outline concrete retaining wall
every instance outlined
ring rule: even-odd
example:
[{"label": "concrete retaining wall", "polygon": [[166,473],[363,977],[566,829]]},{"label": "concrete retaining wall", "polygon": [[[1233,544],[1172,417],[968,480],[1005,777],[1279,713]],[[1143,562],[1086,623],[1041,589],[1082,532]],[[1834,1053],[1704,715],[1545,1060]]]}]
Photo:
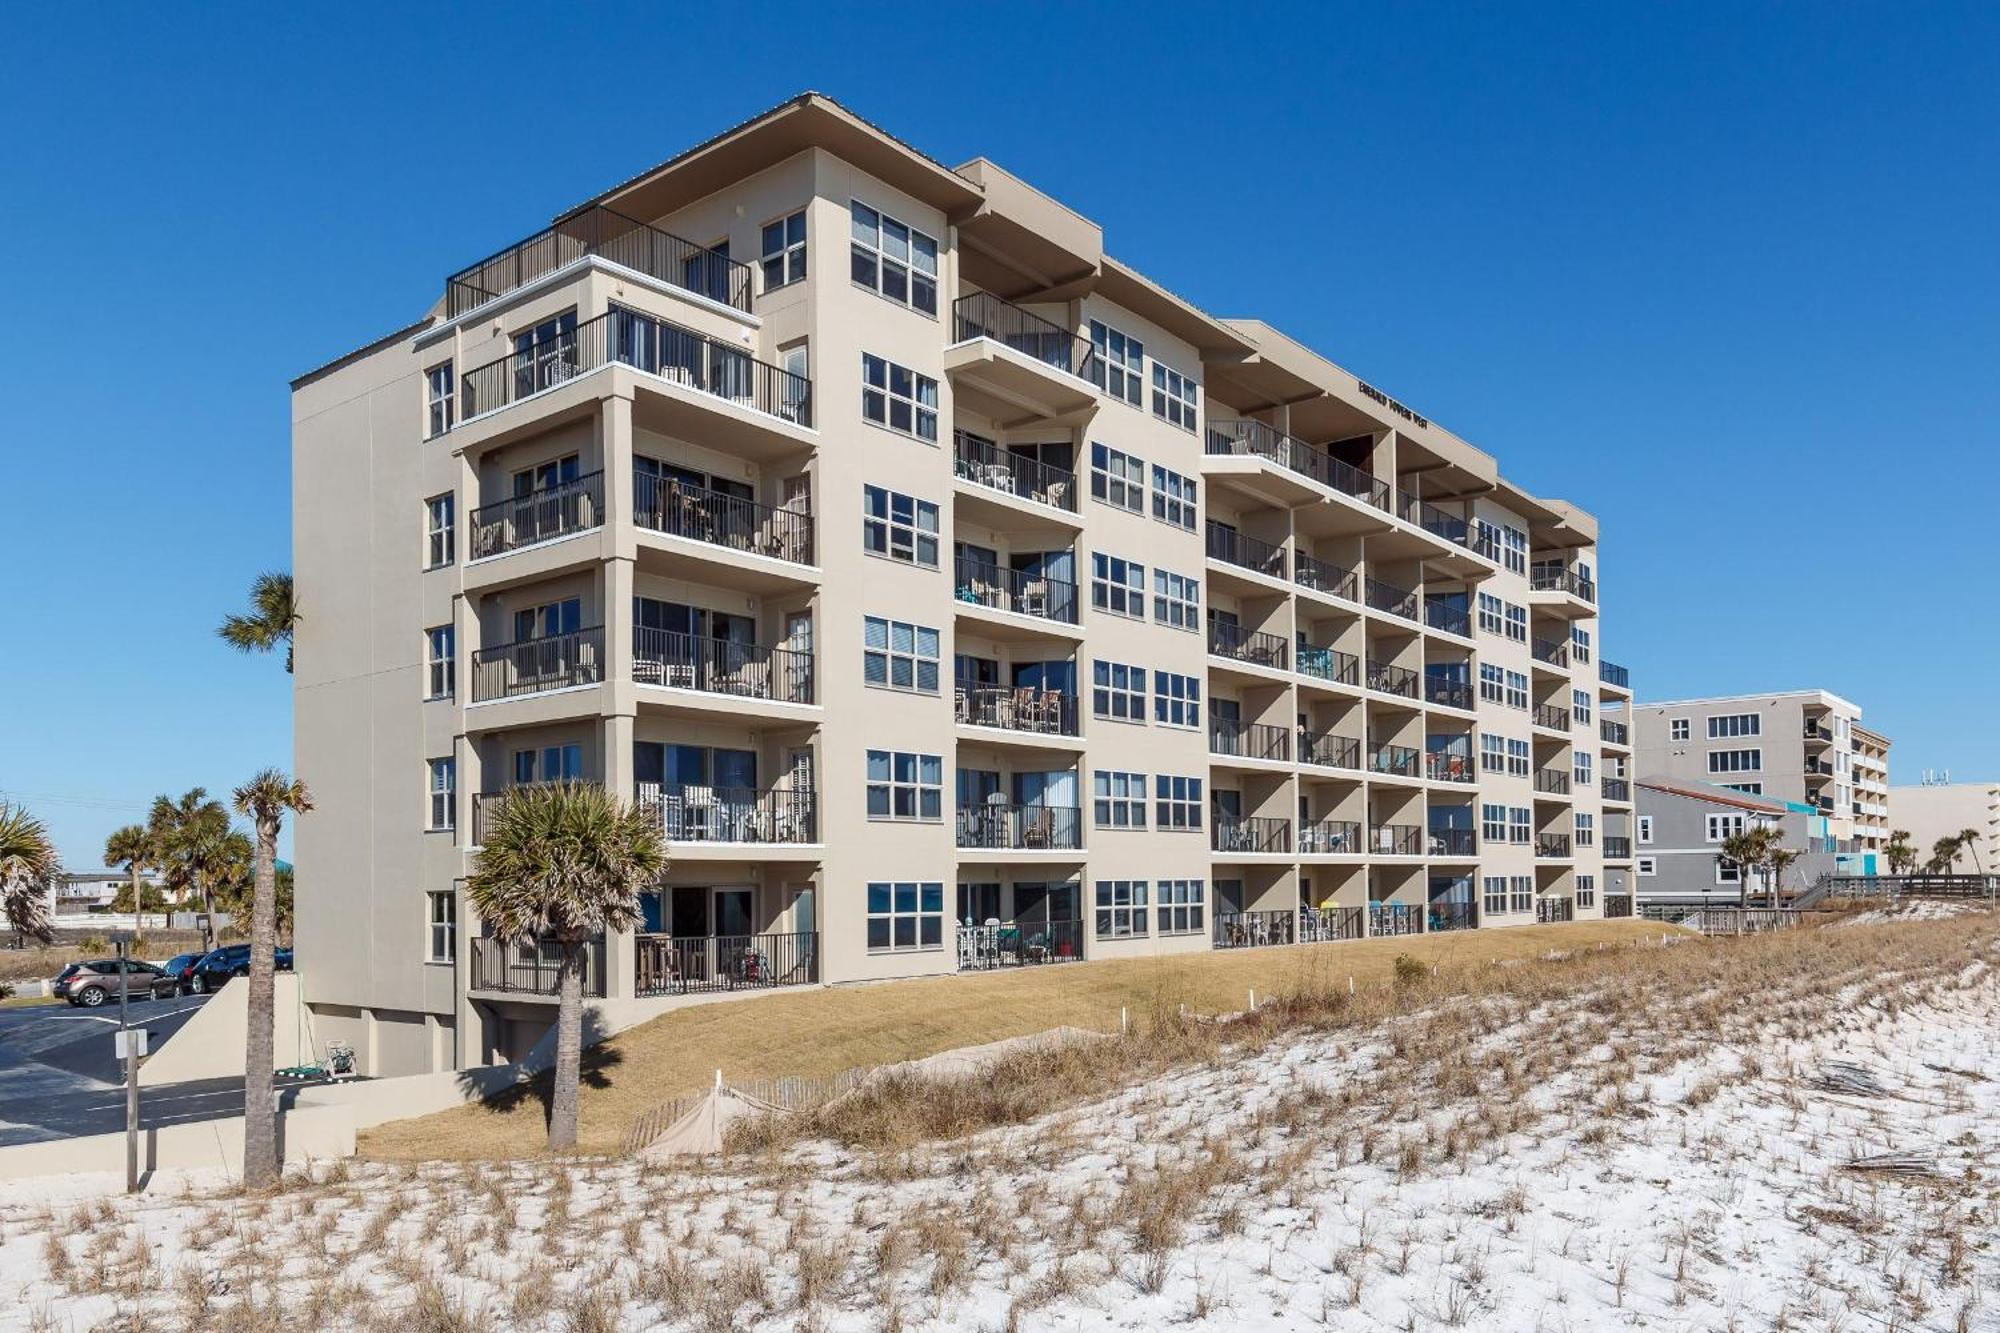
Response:
[{"label": "concrete retaining wall", "polygon": [[[243,1075],[247,1028],[248,978],[234,978],[208,1000],[140,1067],[141,1086]],[[300,1003],[298,973],[274,974],[274,1054],[277,1068],[291,1067],[316,1058],[308,1015]]]},{"label": "concrete retaining wall", "polygon": [[[244,1129],[241,1116],[144,1130],[140,1135],[140,1170],[219,1168],[236,1175],[241,1172]],[[121,1132],[0,1148],[0,1180],[78,1173],[121,1173],[126,1169],[127,1137]],[[349,1106],[300,1107],[278,1115],[279,1158],[287,1164],[351,1156],[355,1147],[355,1114]]]},{"label": "concrete retaining wall", "polygon": [[498,1065],[393,1078],[299,1087],[282,1092],[280,1104],[301,1110],[340,1107],[351,1113],[355,1130],[454,1108],[503,1092],[523,1077],[520,1065]]}]

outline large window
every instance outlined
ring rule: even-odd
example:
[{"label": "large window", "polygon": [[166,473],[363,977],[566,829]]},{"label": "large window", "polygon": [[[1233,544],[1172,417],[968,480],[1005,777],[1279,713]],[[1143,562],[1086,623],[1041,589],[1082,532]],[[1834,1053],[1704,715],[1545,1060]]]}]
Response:
[{"label": "large window", "polygon": [[1135,513],[1143,512],[1145,504],[1145,485],[1146,467],[1142,460],[1098,442],[1091,444],[1090,492],[1093,498]]},{"label": "large window", "polygon": [[1098,880],[1095,885],[1095,932],[1098,938],[1117,938],[1147,935],[1147,917],[1148,883],[1144,880]]},{"label": "large window", "polygon": [[1502,804],[1481,804],[1481,836],[1484,841],[1495,844],[1506,843],[1508,836],[1508,826],[1507,807]]},{"label": "large window", "polygon": [[446,362],[427,370],[426,376],[428,407],[428,437],[435,437],[451,430],[454,420],[454,374],[452,362]]},{"label": "large window", "polygon": [[1155,567],[1154,576],[1153,618],[1156,622],[1191,632],[1199,632],[1201,623],[1199,611],[1200,585],[1198,580]]},{"label": "large window", "polygon": [[1596,902],[1595,875],[1579,874],[1576,881],[1575,902],[1577,907],[1586,908],[1594,906]]},{"label": "large window", "polygon": [[1573,817],[1573,828],[1575,845],[1580,847],[1593,845],[1595,832],[1594,814],[1586,812],[1576,812]]},{"label": "large window", "polygon": [[1590,723],[1593,703],[1593,697],[1589,690],[1582,689],[1572,689],[1572,713],[1577,724],[1586,726]]},{"label": "large window", "polygon": [[1199,831],[1203,826],[1203,778],[1158,773],[1155,777],[1156,794],[1155,811],[1155,827],[1162,831]]},{"label": "large window", "polygon": [[938,567],[939,543],[939,518],[937,505],[876,486],[864,486],[864,548],[868,553],[929,568]]},{"label": "large window", "polygon": [[455,828],[455,759],[450,757],[430,759],[427,764],[428,780],[428,813],[427,828],[433,831],[447,831]]},{"label": "large window", "polygon": [[1736,749],[1712,751],[1708,753],[1708,773],[1718,773],[1756,771],[1761,769],[1761,749]]},{"label": "large window", "polygon": [[1527,616],[1525,608],[1516,604],[1505,603],[1505,636],[1512,641],[1525,643],[1528,639]]},{"label": "large window", "polygon": [[1531,773],[1531,746],[1529,741],[1517,739],[1508,739],[1506,743],[1508,754],[1507,772],[1512,776],[1527,777]]},{"label": "large window", "polygon": [[864,619],[864,683],[871,686],[933,694],[939,691],[939,632],[931,628],[867,615]]},{"label": "large window", "polygon": [[448,963],[456,960],[456,936],[457,918],[455,893],[450,891],[428,892],[428,931],[427,958],[429,962]]},{"label": "large window", "polygon": [[1593,777],[1592,773],[1593,765],[1592,752],[1578,752],[1574,755],[1573,768],[1574,783],[1580,788],[1588,788],[1592,785]]},{"label": "large window", "polygon": [[1481,770],[1498,774],[1506,770],[1506,753],[1504,739],[1496,734],[1488,732],[1480,735]]},{"label": "large window", "polygon": [[867,809],[870,820],[911,820],[934,821],[942,818],[942,760],[940,756],[872,749],[867,752]]},{"label": "large window", "polygon": [[1534,910],[1533,876],[1511,876],[1509,880],[1510,910],[1517,912],[1529,912]]},{"label": "large window", "polygon": [[1477,599],[1477,627],[1483,632],[1499,634],[1504,632],[1503,610],[1504,606],[1503,600],[1493,594],[1480,592]]},{"label": "large window", "polygon": [[1721,739],[1745,737],[1758,737],[1761,733],[1761,716],[1754,713],[1709,716],[1706,720],[1708,739]]},{"label": "large window", "polygon": [[1142,342],[1096,320],[1090,320],[1089,327],[1093,350],[1090,366],[1090,377],[1093,383],[1115,398],[1119,398],[1136,407],[1140,405],[1143,379],[1144,351]]},{"label": "large window", "polygon": [[1092,556],[1092,604],[1098,610],[1144,620],[1146,613],[1145,568],[1143,564],[1095,551]]},{"label": "large window", "polygon": [[1482,910],[1485,915],[1498,915],[1507,913],[1509,909],[1508,904],[1507,881],[1505,876],[1487,876],[1482,879]]},{"label": "large window", "polygon": [[1198,488],[1194,479],[1154,464],[1152,470],[1152,514],[1155,519],[1191,531],[1196,528]]},{"label": "large window", "polygon": [[1572,626],[1570,639],[1572,660],[1582,665],[1591,662],[1591,632],[1581,626]]},{"label": "large window", "polygon": [[1147,792],[1145,774],[1139,773],[1098,770],[1093,775],[1094,821],[1098,827],[1143,829],[1147,826],[1146,813]]},{"label": "large window", "polygon": [[1158,933],[1163,936],[1197,934],[1204,930],[1205,882],[1200,879],[1156,880]]},{"label": "large window", "polygon": [[1097,659],[1093,663],[1093,712],[1095,716],[1144,724],[1146,717],[1146,668]]},{"label": "large window", "polygon": [[1532,841],[1532,812],[1529,808],[1509,807],[1509,841],[1514,844],[1525,845]]},{"label": "large window", "polygon": [[455,692],[455,631],[452,625],[443,625],[426,630],[427,699],[441,699],[451,697]]},{"label": "large window", "polygon": [[540,782],[578,781],[583,779],[582,745],[575,743],[562,743],[516,750],[513,754],[513,784],[519,786],[531,785]]},{"label": "large window", "polygon": [[1502,702],[1504,673],[1502,668],[1496,664],[1481,662],[1479,666],[1479,696],[1484,700],[1497,703]]},{"label": "large window", "polygon": [[1156,360],[1153,366],[1153,389],[1151,403],[1154,416],[1190,433],[1196,431],[1197,421],[1198,387],[1194,380],[1168,368]]},{"label": "large window", "polygon": [[894,431],[932,442],[937,441],[938,385],[934,379],[864,352],[863,357],[863,411],[865,419]]},{"label": "large window", "polygon": [[1503,563],[1508,570],[1516,574],[1525,574],[1526,570],[1528,545],[1526,532],[1509,525],[1503,525],[1501,530],[1503,549]]},{"label": "large window", "polygon": [[802,210],[765,224],[761,233],[761,260],[764,288],[767,292],[807,277],[806,213]]},{"label": "large window", "polygon": [[1155,670],[1153,674],[1154,704],[1154,720],[1160,724],[1177,727],[1198,728],[1201,722],[1201,680],[1197,677]]},{"label": "large window", "polygon": [[943,890],[941,881],[876,881],[867,884],[867,947],[872,952],[913,951],[943,948]]},{"label": "large window", "polygon": [[452,564],[455,559],[455,501],[453,493],[445,493],[426,500],[426,568],[436,568]]},{"label": "large window", "polygon": [[891,300],[933,316],[937,313],[937,295],[939,244],[933,237],[857,201],[851,202],[851,280]]},{"label": "large window", "polygon": [[1505,687],[1504,702],[1507,706],[1525,711],[1528,707],[1529,700],[1528,679],[1525,673],[1508,670],[1504,674]]},{"label": "large window", "polygon": [[1740,813],[1711,813],[1706,816],[1706,827],[1705,840],[1710,843],[1720,843],[1731,837],[1744,831],[1746,824],[1746,816]]}]

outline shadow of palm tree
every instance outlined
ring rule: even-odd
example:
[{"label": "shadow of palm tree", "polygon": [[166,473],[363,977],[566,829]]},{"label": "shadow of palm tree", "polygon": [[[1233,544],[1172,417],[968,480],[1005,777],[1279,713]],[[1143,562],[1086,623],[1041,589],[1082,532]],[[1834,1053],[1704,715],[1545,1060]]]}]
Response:
[{"label": "shadow of palm tree", "polygon": [[[458,1085],[468,1101],[496,1114],[511,1113],[531,1100],[540,1102],[545,1125],[553,1111],[553,1066],[522,1079],[515,1064],[471,1067],[458,1072]],[[624,1061],[622,1053],[603,1044],[604,1037],[608,1036],[596,1007],[585,1010],[582,1036],[585,1044],[579,1060],[579,1076],[581,1087],[601,1090],[612,1086],[611,1071]]]}]

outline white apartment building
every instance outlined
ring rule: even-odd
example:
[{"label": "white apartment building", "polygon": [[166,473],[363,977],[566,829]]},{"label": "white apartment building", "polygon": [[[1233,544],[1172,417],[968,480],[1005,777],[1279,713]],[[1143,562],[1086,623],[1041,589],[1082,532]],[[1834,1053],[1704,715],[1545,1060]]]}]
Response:
[{"label": "white apartment building", "polygon": [[586,985],[607,1027],[736,990],[1594,917],[1630,909],[1631,799],[1625,670],[1601,659],[1595,519],[1508,482],[1492,457],[1262,322],[1211,316],[1109,255],[1099,226],[983,158],[947,168],[819,95],[803,95],[610,189],[451,279],[423,317],[293,383],[297,769],[318,801],[297,827],[298,947],[321,1039],[350,1039],[369,1074],[457,1067],[520,1055],[549,1025],[555,964],[546,949],[485,938],[460,893],[492,801],[512,785],[572,778],[607,783],[662,821],[673,863],[636,929],[595,948]]}]

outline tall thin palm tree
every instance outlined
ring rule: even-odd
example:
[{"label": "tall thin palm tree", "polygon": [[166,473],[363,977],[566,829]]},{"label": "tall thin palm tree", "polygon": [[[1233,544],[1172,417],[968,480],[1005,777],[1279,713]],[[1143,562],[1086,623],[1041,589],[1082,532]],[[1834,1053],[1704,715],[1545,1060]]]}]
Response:
[{"label": "tall thin palm tree", "polygon": [[184,901],[191,895],[199,895],[203,912],[204,950],[215,948],[214,894],[226,863],[230,831],[228,815],[221,803],[209,797],[205,788],[196,787],[176,799],[163,795],[156,797],[149,814],[147,829],[155,848],[156,863],[171,895]]},{"label": "tall thin palm tree", "polygon": [[276,932],[276,845],[284,815],[308,813],[314,806],[305,784],[274,769],[265,769],[233,793],[235,810],[251,818],[255,832],[247,1011],[244,1119],[244,1186],[265,1189],[278,1179],[273,1089],[275,1064],[274,1043],[274,983]]},{"label": "tall thin palm tree", "polygon": [[1917,855],[1910,841],[1911,836],[1907,830],[1893,830],[1883,850],[1892,875],[1906,874],[1916,865]]},{"label": "tall thin palm tree", "polygon": [[147,828],[142,825],[131,824],[120,827],[107,837],[104,851],[105,865],[125,866],[130,876],[130,895],[133,913],[145,911],[142,879],[143,872],[151,866],[154,850]]},{"label": "tall thin palm tree", "polygon": [[548,1138],[549,1147],[563,1151],[576,1146],[581,1053],[583,950],[596,935],[628,928],[638,919],[640,889],[655,883],[666,869],[667,859],[658,824],[599,785],[566,782],[511,788],[493,812],[466,884],[466,899],[483,922],[503,941],[551,941],[559,950],[557,1038]]},{"label": "tall thin palm tree", "polygon": [[50,894],[61,873],[60,859],[44,824],[24,807],[0,801],[0,908],[15,936],[16,947],[22,947],[29,936],[46,945],[54,939]]},{"label": "tall thin palm tree", "polygon": [[1934,840],[1930,867],[1933,874],[1950,874],[1961,849],[1960,837],[1953,835],[1947,835]]},{"label": "tall thin palm tree", "polygon": [[1984,876],[1983,864],[1979,854],[1979,846],[1984,836],[1979,830],[1972,828],[1962,829],[1955,837],[1961,848],[1970,853],[1975,863],[1975,873]]},{"label": "tall thin palm tree", "polygon": [[272,571],[259,574],[253,582],[250,599],[251,609],[249,614],[228,614],[217,631],[221,638],[243,652],[269,652],[283,644],[287,673],[292,672],[294,663],[294,632],[301,619],[296,602],[292,575],[286,572]]}]

